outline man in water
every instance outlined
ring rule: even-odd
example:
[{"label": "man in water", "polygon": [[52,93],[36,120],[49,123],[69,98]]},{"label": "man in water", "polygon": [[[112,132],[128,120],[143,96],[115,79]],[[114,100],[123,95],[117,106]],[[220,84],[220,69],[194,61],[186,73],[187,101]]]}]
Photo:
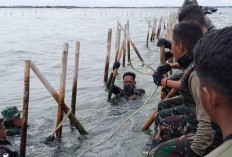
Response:
[{"label": "man in water", "polygon": [[22,117],[21,119],[20,114],[21,112],[16,108],[18,107],[14,106],[12,107],[8,107],[4,109],[1,113],[2,113],[4,119],[4,123],[6,127],[7,131],[7,135],[9,136],[13,136],[19,134],[20,134],[21,129],[22,125]]},{"label": "man in water", "polygon": [[[112,93],[118,96],[123,97],[127,99],[132,100],[136,99],[137,96],[140,96],[144,94],[145,92],[145,90],[141,89],[137,89],[136,87],[136,83],[135,78],[136,80],[136,74],[132,72],[126,72],[123,76],[123,89],[119,88],[121,87],[114,86],[113,89]],[[106,86],[108,90],[109,88],[110,90],[110,86],[112,79],[113,73],[112,72]],[[113,66],[113,71],[116,67],[118,69],[120,67],[120,63],[116,61]]]},{"label": "man in water", "polygon": [[219,30],[207,35],[196,45],[195,50],[194,61],[196,66],[196,70],[198,81],[198,95],[200,99],[205,110],[212,120],[218,124],[222,130],[223,135],[224,143],[212,152],[206,156],[209,157],[228,157],[232,155],[232,127],[231,123],[232,117],[232,96],[231,98],[232,90],[232,84],[231,80],[232,72],[231,68],[232,66],[232,27],[229,27]]},{"label": "man in water", "polygon": [[7,131],[3,122],[3,119],[0,119],[0,157],[8,156],[9,157],[16,157],[18,156],[17,152],[16,152],[11,144],[7,139],[6,141],[7,135]]}]

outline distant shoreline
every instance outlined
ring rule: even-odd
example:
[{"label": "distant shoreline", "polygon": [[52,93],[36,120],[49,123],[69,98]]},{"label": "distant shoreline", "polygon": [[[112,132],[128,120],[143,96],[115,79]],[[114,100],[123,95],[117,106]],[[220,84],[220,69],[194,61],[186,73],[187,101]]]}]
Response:
[{"label": "distant shoreline", "polygon": [[[146,9],[159,8],[181,8],[177,6],[164,6],[148,7],[88,7],[72,6],[0,6],[0,8],[59,8],[70,9],[81,8],[85,9],[83,8],[89,9],[87,8],[92,9],[90,8],[95,9],[100,9],[98,8],[107,9],[122,9],[120,8],[125,9],[144,9],[148,8]],[[232,8],[232,6],[214,6],[217,8]]]}]

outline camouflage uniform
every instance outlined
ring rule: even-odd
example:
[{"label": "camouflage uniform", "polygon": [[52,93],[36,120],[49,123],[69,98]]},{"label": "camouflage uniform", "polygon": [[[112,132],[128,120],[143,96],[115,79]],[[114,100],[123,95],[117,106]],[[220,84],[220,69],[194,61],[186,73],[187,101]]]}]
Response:
[{"label": "camouflage uniform", "polygon": [[194,133],[190,133],[186,135],[183,135],[183,136],[167,141],[166,141],[153,148],[150,152],[148,156],[151,157],[182,157],[186,155],[189,150],[189,148],[192,142],[194,137]]},{"label": "camouflage uniform", "polygon": [[21,128],[16,128],[13,124],[13,122],[12,122],[15,118],[20,117],[20,115],[21,111],[18,110],[16,106],[12,106],[14,107],[8,107],[4,109],[1,113],[2,113],[4,120],[4,124],[7,130],[7,136],[12,136],[17,135],[21,133]]},{"label": "camouflage uniform", "polygon": [[[207,154],[221,144],[222,140],[222,136],[220,131],[217,126],[214,125],[207,117],[203,118],[203,109],[198,103],[198,111],[196,111],[196,104],[194,100],[196,99],[196,93],[192,94],[192,89],[187,88],[193,88],[197,85],[191,82],[196,82],[195,77],[196,75],[194,71],[194,67],[190,66],[190,67],[182,78],[181,89],[180,91],[184,98],[184,116],[171,116],[163,119],[157,127],[149,155],[151,156],[158,157],[184,156],[188,153],[191,152],[195,153],[194,156],[203,156]],[[176,138],[173,140],[168,140],[172,138]],[[179,137],[182,135],[187,135],[185,136]],[[191,87],[189,85],[190,82]]]},{"label": "camouflage uniform", "polygon": [[180,96],[176,96],[160,102],[158,105],[158,112],[155,117],[155,126],[157,126],[161,123],[159,122],[166,117],[176,115],[183,115],[184,113],[184,109],[182,104],[182,100]]}]

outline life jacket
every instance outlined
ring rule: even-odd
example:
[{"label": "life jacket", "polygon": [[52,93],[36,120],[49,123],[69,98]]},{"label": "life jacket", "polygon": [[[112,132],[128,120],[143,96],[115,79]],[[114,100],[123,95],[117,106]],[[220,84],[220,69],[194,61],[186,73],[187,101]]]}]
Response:
[{"label": "life jacket", "polygon": [[192,130],[190,130],[196,132],[198,123],[196,115],[196,103],[188,87],[189,78],[191,74],[195,69],[194,65],[192,63],[186,70],[181,80],[181,84],[179,92],[181,93],[182,101],[183,99],[184,112],[186,117],[186,121]]}]

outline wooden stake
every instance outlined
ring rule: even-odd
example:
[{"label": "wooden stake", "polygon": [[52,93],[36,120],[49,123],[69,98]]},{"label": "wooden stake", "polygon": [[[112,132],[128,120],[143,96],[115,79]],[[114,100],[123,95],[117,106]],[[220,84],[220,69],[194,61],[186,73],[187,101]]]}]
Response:
[{"label": "wooden stake", "polygon": [[[118,69],[116,67],[113,72],[113,75],[111,83],[110,88],[108,95],[108,101],[110,101],[112,95],[113,87],[114,89],[114,84],[117,74]],[[120,62],[122,52],[123,48],[123,44],[124,45],[126,41],[124,40],[121,46],[118,56],[117,61]]]},{"label": "wooden stake", "polygon": [[[63,113],[62,104],[64,104],[65,92],[66,81],[67,65],[68,48],[68,43],[65,43],[64,46],[63,54],[62,59],[62,70],[60,84],[59,97],[58,108],[57,121],[56,126],[58,126],[62,120],[63,118]],[[57,139],[60,140],[62,133],[62,125],[56,132]]]},{"label": "wooden stake", "polygon": [[109,66],[110,57],[111,45],[112,33],[112,29],[108,29],[108,33],[107,44],[107,50],[105,64],[104,79],[105,84],[108,80],[108,76]]},{"label": "wooden stake", "polygon": [[[123,65],[121,66],[125,67],[125,63],[126,51],[126,42],[122,43],[124,44],[123,47]],[[124,32],[124,41],[126,41],[126,29],[127,25],[125,23],[124,28],[125,31]]]},{"label": "wooden stake", "polygon": [[[52,96],[58,104],[59,100],[59,95],[56,91],[47,80],[42,74],[36,65],[31,61],[30,64],[31,68],[42,83],[47,89]],[[76,119],[75,115],[71,112],[68,117],[69,117],[69,118],[72,123],[80,133],[81,134],[83,135],[88,134],[86,130],[83,127],[80,122]],[[69,110],[69,109],[65,103],[63,105],[62,103],[63,111],[67,114]]]},{"label": "wooden stake", "polygon": [[[131,44],[139,59],[143,62],[144,62],[144,61],[139,52],[135,45],[131,39],[129,35],[127,35],[127,39],[129,40]],[[121,27],[122,31],[125,31],[123,28],[119,22],[119,26]]]},{"label": "wooden stake", "polygon": [[151,20],[149,20],[148,29],[147,36],[146,45],[148,48],[149,36],[150,28],[150,24]]},{"label": "wooden stake", "polygon": [[[127,43],[128,57],[128,62],[130,62],[130,42],[128,38],[127,39]],[[129,20],[127,20],[127,36],[130,36],[129,25]]]},{"label": "wooden stake", "polygon": [[144,61],[139,52],[132,40],[130,39],[131,46],[132,46],[137,55],[140,60],[140,61],[144,62]]},{"label": "wooden stake", "polygon": [[157,32],[157,36],[159,36],[161,31],[162,18],[161,16],[159,23],[158,31]]},{"label": "wooden stake", "polygon": [[[160,48],[160,65],[166,64],[165,63],[165,55],[164,57],[165,53],[165,48],[166,47],[162,46]],[[166,96],[165,88],[163,86],[161,89],[161,99],[164,99]],[[164,78],[167,78],[167,76],[168,75],[164,74]]]},{"label": "wooden stake", "polygon": [[121,29],[118,29],[118,32],[117,37],[118,35],[117,40],[118,38],[117,43],[117,48],[115,54],[115,62],[117,60],[120,48],[121,32]]},{"label": "wooden stake", "polygon": [[[76,104],[77,88],[78,73],[79,61],[80,43],[80,42],[76,42],[75,56],[74,67],[74,76],[72,90],[72,95],[71,104],[72,112],[75,116]],[[70,120],[70,124],[72,124],[71,122]]]},{"label": "wooden stake", "polygon": [[116,53],[118,46],[118,42],[117,44],[118,40],[118,36],[119,24],[119,20],[117,23],[116,37],[115,47],[115,51]]},{"label": "wooden stake", "polygon": [[26,148],[27,132],[28,115],[29,98],[30,81],[30,61],[26,60],[28,61],[25,61],[25,67],[24,84],[24,90],[23,105],[22,122],[21,138],[20,147],[20,155],[21,157],[25,157],[26,155]]}]

